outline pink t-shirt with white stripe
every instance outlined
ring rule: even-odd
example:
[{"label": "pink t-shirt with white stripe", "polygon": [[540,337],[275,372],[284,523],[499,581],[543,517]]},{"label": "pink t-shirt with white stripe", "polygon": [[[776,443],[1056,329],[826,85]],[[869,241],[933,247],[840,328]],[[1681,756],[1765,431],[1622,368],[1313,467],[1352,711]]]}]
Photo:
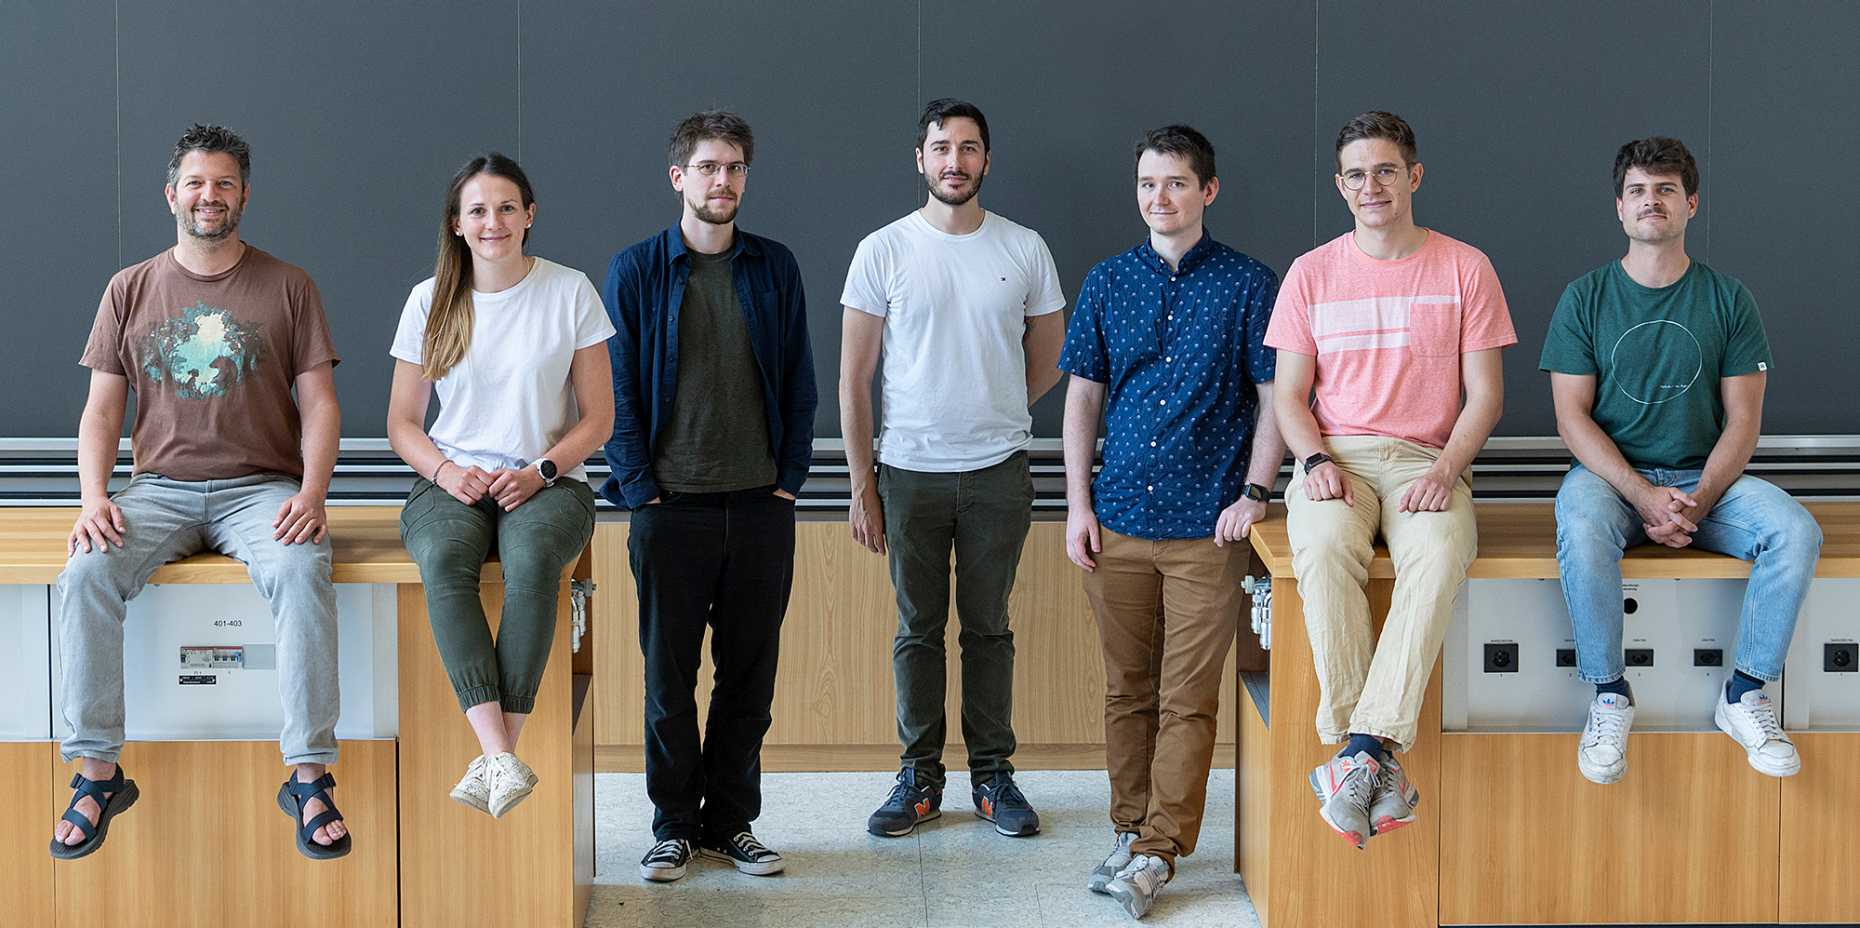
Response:
[{"label": "pink t-shirt with white stripe", "polygon": [[1383,435],[1443,448],[1462,407],[1461,353],[1504,347],[1518,342],[1500,283],[1488,258],[1474,247],[1432,230],[1417,252],[1396,260],[1379,260],[1363,255],[1348,232],[1298,258],[1284,276],[1265,338],[1266,346],[1316,358],[1314,414],[1322,435]]}]

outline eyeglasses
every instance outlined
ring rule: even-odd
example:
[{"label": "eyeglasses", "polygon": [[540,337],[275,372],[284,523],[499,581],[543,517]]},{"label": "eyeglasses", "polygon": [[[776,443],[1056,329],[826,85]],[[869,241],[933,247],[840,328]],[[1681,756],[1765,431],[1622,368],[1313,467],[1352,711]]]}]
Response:
[{"label": "eyeglasses", "polygon": [[1393,186],[1401,176],[1408,172],[1406,166],[1399,168],[1389,165],[1382,165],[1369,172],[1358,169],[1353,169],[1342,174],[1342,182],[1347,189],[1354,191],[1361,191],[1372,176],[1377,186],[1385,188]]},{"label": "eyeglasses", "polygon": [[748,173],[749,165],[744,162],[721,163],[708,161],[684,165],[706,177],[714,177],[720,171],[725,171],[730,179],[741,179]]}]

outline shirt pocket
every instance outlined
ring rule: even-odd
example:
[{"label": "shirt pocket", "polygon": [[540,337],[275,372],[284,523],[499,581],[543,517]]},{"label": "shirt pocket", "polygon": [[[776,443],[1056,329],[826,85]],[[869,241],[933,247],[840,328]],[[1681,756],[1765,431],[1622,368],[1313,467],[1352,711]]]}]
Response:
[{"label": "shirt pocket", "polygon": [[1408,345],[1410,353],[1416,357],[1429,358],[1456,357],[1460,352],[1462,306],[1456,301],[1439,303],[1416,303],[1411,306],[1408,323]]}]

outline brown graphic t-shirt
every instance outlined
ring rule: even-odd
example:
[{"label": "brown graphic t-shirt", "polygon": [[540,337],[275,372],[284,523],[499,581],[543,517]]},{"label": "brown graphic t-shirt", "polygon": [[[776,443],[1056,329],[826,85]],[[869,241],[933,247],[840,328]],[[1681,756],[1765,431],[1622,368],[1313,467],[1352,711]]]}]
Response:
[{"label": "brown graphic t-shirt", "polygon": [[295,377],[325,363],[338,363],[318,291],[306,272],[248,244],[238,264],[224,273],[208,277],[190,273],[168,251],[116,273],[106,288],[80,364],[98,371],[126,376],[137,400],[132,432],[134,471],[190,481],[231,478],[269,471],[302,479],[301,424],[292,391]]}]

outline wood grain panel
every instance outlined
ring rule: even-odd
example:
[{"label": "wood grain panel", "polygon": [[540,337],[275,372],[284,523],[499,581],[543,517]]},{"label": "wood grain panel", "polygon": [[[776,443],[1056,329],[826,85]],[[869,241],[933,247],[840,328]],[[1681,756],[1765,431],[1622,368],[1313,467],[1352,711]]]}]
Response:
[{"label": "wood grain panel", "polygon": [[[879,761],[864,746],[895,745],[895,699],[890,660],[896,608],[885,560],[854,544],[843,521],[798,523],[795,585],[783,631],[781,657],[765,762],[772,771],[786,762],[825,765],[786,769],[884,769],[896,763],[896,749]],[[1102,744],[1103,669],[1096,627],[1076,569],[1063,555],[1063,524],[1042,521],[1032,527],[1008,607],[1016,636],[1015,719],[1017,737],[1025,750]],[[602,646],[596,647],[597,743],[605,749],[643,744],[643,671],[637,643],[637,599],[626,553],[626,522],[600,523],[594,543],[594,571],[598,587],[594,616]],[[948,635],[950,739],[945,755],[961,767],[959,629],[952,613]],[[1223,689],[1217,741],[1230,746],[1234,736],[1232,696]],[[701,725],[709,694],[709,656],[706,652],[697,691]],[[1038,754],[1022,756],[1016,764],[1033,769],[1052,762]]]},{"label": "wood grain panel", "polygon": [[1854,861],[1860,858],[1860,787],[1860,732],[1790,733],[1803,757],[1803,771],[1780,782],[1781,804],[1780,829],[1781,848],[1779,918],[1785,922],[1860,923],[1860,895],[1854,889]]},{"label": "wood grain panel", "polygon": [[590,693],[576,718],[573,733],[573,821],[572,825],[573,855],[573,882],[572,925],[576,928],[585,922],[595,880],[595,763],[594,726],[595,706]]},{"label": "wood grain panel", "polygon": [[[399,506],[338,507],[329,508],[334,581],[338,583],[418,583],[420,579],[417,567],[401,545],[398,528]],[[48,584],[54,582],[66,562],[66,538],[76,514],[76,508],[20,508],[0,511],[0,584]],[[244,563],[222,555],[197,555],[159,568],[151,578],[154,583],[246,583],[250,580]],[[501,569],[495,560],[484,566],[485,582],[501,582]]]},{"label": "wood grain panel", "polygon": [[[1452,733],[1442,736],[1444,793],[1434,807],[1441,820],[1441,920],[1445,924],[1701,922],[1735,924],[1777,921],[1780,781],[1752,771],[1739,747],[1720,733],[1645,733],[1631,736],[1629,772],[1621,782],[1604,787],[1589,783],[1577,770],[1574,757],[1579,734]],[[1852,795],[1852,770],[1839,771]]]},{"label": "wood grain panel", "polygon": [[1273,790],[1270,734],[1263,719],[1235,676],[1240,732],[1236,750],[1236,800],[1235,869],[1239,872],[1263,924],[1270,924],[1271,846],[1270,834],[1271,810],[1275,797],[1295,802],[1304,792],[1288,786],[1289,797],[1276,797]]},{"label": "wood grain panel", "polygon": [[[1275,575],[1273,586],[1274,621],[1270,694],[1271,861],[1265,897],[1275,928],[1342,923],[1356,918],[1363,899],[1377,900],[1379,921],[1395,925],[1433,925],[1438,914],[1437,873],[1440,836],[1440,675],[1437,661],[1419,719],[1419,734],[1413,748],[1401,757],[1402,765],[1422,796],[1417,822],[1393,834],[1370,839],[1367,850],[1357,851],[1322,822],[1308,789],[1299,790],[1312,768],[1335,753],[1336,747],[1318,742],[1313,724],[1319,696],[1297,583]],[[1373,580],[1369,587],[1370,609],[1378,635],[1388,609],[1393,583]]]},{"label": "wood grain panel", "polygon": [[[135,807],[113,821],[105,847],[86,858],[54,863],[58,926],[127,925],[186,928],[203,924],[276,926],[280,928],[374,927],[392,923],[398,908],[396,876],[396,747],[393,741],[341,741],[334,795],[353,834],[354,851],[338,861],[311,861],[297,853],[291,822],[279,811],[274,798],[285,775],[274,741],[129,742],[121,762],[142,793]],[[67,768],[56,768],[64,776],[51,783],[35,822],[50,823],[69,800]]]},{"label": "wood grain panel", "polygon": [[[1554,578],[1559,576],[1556,561],[1553,505],[1548,503],[1504,503],[1482,502],[1477,505],[1479,556],[1468,572],[1472,578]],[[1623,563],[1623,576],[1631,579],[1742,578],[1749,576],[1750,562],[1693,549],[1672,549],[1654,544],[1636,547]],[[1803,501],[1823,529],[1824,541],[1816,577],[1860,577],[1860,502]],[[1274,577],[1290,578],[1294,576],[1283,508],[1275,508],[1269,520],[1253,525],[1250,540]],[[1373,578],[1390,579],[1395,575],[1385,547],[1379,546],[1369,572]]]},{"label": "wood grain panel", "polygon": [[41,815],[40,797],[69,781],[69,776],[57,763],[57,745],[51,742],[0,743],[0,827],[0,912],[6,913],[0,921],[22,925],[50,925],[52,921],[53,875],[52,860],[47,851],[52,831],[69,795],[48,815]]},{"label": "wood grain panel", "polygon": [[[573,825],[575,784],[569,639],[570,614],[566,583],[561,594],[551,657],[516,753],[534,770],[540,782],[526,802],[499,821],[450,799],[448,793],[480,749],[458,705],[433,641],[422,588],[411,584],[399,586],[400,775],[402,928],[447,927],[469,924],[562,927],[576,926]],[[481,599],[494,630],[501,616],[503,585],[485,583]]]}]

